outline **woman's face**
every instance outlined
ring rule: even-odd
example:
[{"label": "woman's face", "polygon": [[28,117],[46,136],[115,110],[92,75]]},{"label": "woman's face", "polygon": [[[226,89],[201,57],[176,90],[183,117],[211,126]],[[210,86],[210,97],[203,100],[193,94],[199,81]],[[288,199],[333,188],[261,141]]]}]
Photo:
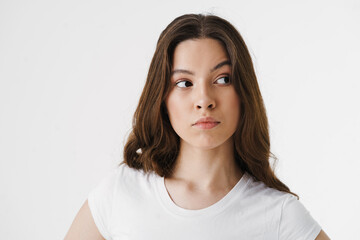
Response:
[{"label": "woman's face", "polygon": [[204,39],[192,39],[181,42],[175,49],[173,59],[173,67],[171,77],[171,90],[165,102],[171,124],[174,130],[178,135],[182,144],[188,144],[198,148],[211,149],[221,146],[225,143],[232,144],[232,136],[236,130],[238,122],[240,109],[239,97],[231,83],[231,71],[230,60],[224,47],[216,40],[206,38]]}]

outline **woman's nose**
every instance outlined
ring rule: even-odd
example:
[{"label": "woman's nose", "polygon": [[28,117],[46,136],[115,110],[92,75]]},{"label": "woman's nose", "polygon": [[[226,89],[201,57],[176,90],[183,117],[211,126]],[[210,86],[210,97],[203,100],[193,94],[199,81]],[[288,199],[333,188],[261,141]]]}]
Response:
[{"label": "woman's nose", "polygon": [[212,109],[216,107],[216,104],[215,99],[213,95],[213,93],[211,89],[211,86],[198,86],[198,88],[195,94],[197,95],[196,98],[195,103],[194,105],[196,109],[204,109],[202,110],[208,109]]}]

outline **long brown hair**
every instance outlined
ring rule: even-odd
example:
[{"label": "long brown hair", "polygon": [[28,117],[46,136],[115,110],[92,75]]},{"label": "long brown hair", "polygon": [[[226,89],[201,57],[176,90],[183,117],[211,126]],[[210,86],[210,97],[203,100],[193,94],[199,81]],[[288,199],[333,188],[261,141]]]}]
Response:
[{"label": "long brown hair", "polygon": [[237,130],[234,134],[234,155],[239,167],[253,176],[256,180],[261,181],[269,187],[298,196],[290,191],[288,187],[278,179],[270,165],[270,157],[276,158],[270,153],[270,140],[266,112],[258,84],[250,54],[243,39],[235,27],[226,20],[214,15],[192,14],[187,14],[176,18],[165,28],[159,37],[154,55],[151,62],[145,85],[133,118],[133,129],[129,136],[124,149],[124,162],[130,167],[144,170],[145,172],[154,171],[159,175],[167,177],[171,175],[179,150],[179,136],[174,132],[167,115],[164,101],[170,89],[170,75],[172,68],[172,60],[175,48],[180,42],[190,39],[210,38],[217,40],[224,45],[230,58],[232,83],[240,97],[240,117]]}]

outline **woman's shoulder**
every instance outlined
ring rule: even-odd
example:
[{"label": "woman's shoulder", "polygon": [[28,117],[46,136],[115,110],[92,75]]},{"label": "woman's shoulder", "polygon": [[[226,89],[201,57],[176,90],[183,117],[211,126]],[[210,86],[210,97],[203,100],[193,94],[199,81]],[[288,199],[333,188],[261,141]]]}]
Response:
[{"label": "woman's shoulder", "polygon": [[243,192],[247,211],[256,212],[265,212],[269,215],[272,215],[272,219],[278,219],[280,239],[299,239],[299,236],[304,236],[306,237],[301,239],[314,239],[321,229],[320,225],[313,219],[310,213],[295,195],[266,186],[263,182],[255,180],[255,178],[248,174],[248,178],[246,190]]},{"label": "woman's shoulder", "polygon": [[245,191],[242,194],[242,199],[248,203],[248,206],[252,206],[255,208],[272,209],[280,214],[284,212],[292,212],[296,211],[300,212],[301,211],[305,212],[307,210],[303,208],[301,203],[296,196],[292,194],[287,192],[281,191],[277,189],[269,187],[264,183],[255,179],[251,174],[246,173],[247,182]]},{"label": "woman's shoulder", "polygon": [[119,177],[125,177],[123,176],[130,177],[138,177],[146,175],[142,169],[136,169],[129,167],[125,162],[121,162],[115,170],[114,168],[114,174]]},{"label": "woman's shoulder", "polygon": [[125,163],[121,163],[115,168],[109,171],[103,178],[98,185],[98,187],[107,188],[116,188],[122,186],[127,186],[131,187],[133,184],[137,184],[137,185],[144,181],[149,181],[149,177],[150,178],[155,174],[151,173],[146,173],[141,169],[135,169],[130,167]]},{"label": "woman's shoulder", "polygon": [[101,234],[106,238],[106,236],[110,236],[108,227],[113,213],[113,204],[119,200],[119,194],[123,196],[128,192],[131,192],[131,188],[135,190],[134,186],[133,186],[141,174],[141,171],[138,171],[129,167],[125,164],[120,164],[119,166],[109,171],[97,184],[90,192],[88,196],[88,205],[94,220]]},{"label": "woman's shoulder", "polygon": [[119,204],[120,203],[130,201],[141,194],[143,196],[148,192],[152,174],[147,174],[142,170],[134,169],[123,163],[116,168],[111,170],[90,192],[88,196],[88,204],[96,224],[102,233],[106,234],[106,227],[108,224],[113,213],[113,208],[115,203]]},{"label": "woman's shoulder", "polygon": [[289,193],[281,191],[277,189],[269,187],[264,183],[261,181],[256,180],[251,174],[247,173],[245,173],[246,178],[248,179],[247,181],[246,194],[250,197],[260,199],[263,201],[266,200],[272,200],[272,201],[276,200],[280,201],[284,201],[289,198],[296,198],[295,196]]},{"label": "woman's shoulder", "polygon": [[109,172],[98,184],[93,191],[101,192],[100,196],[101,195],[106,194],[111,194],[111,193],[115,194],[119,192],[123,193],[130,192],[134,193],[134,191],[146,191],[148,187],[152,184],[155,173],[151,172],[146,173],[140,169],[135,169],[130,167],[125,163],[121,163],[119,166]]}]

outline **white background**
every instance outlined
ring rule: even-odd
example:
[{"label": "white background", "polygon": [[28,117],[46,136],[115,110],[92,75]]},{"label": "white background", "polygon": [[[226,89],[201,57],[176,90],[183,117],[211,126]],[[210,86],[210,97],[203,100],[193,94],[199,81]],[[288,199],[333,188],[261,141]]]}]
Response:
[{"label": "white background", "polygon": [[360,204],[359,188],[360,178],[360,117],[359,108],[360,76],[359,72],[360,52],[360,1],[308,1],[196,1],[192,0],[170,1],[38,1],[20,1],[0,0],[0,239],[62,239],[80,207],[86,199],[89,191],[121,161],[122,149],[131,127],[131,119],[143,86],[159,34],[174,18],[185,13],[214,13],[229,20],[242,34],[252,54],[269,118],[272,144],[272,150],[279,159],[276,173],[294,192],[299,194],[302,202],[332,239],[355,239],[358,235]]}]

